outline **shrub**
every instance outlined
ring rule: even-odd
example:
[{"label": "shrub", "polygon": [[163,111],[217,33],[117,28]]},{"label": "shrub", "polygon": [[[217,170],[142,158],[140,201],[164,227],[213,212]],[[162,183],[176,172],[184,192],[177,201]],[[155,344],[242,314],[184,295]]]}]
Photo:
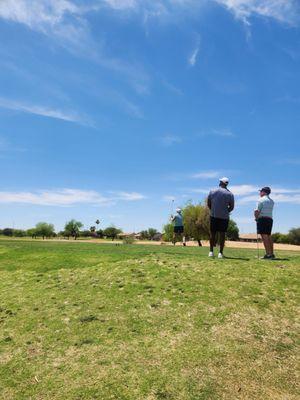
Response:
[{"label": "shrub", "polygon": [[125,236],[123,239],[123,244],[133,244],[135,241],[134,237],[132,236]]}]

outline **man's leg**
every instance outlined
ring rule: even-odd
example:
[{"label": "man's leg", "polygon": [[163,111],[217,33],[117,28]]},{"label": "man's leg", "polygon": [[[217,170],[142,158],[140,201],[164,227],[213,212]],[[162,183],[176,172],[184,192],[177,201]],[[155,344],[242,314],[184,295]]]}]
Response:
[{"label": "man's leg", "polygon": [[262,240],[265,248],[266,254],[267,255],[273,254],[269,252],[271,252],[270,245],[268,237],[270,235],[262,234],[261,233]]},{"label": "man's leg", "polygon": [[215,244],[216,244],[216,232],[212,231],[210,233],[210,252],[213,252]]},{"label": "man's leg", "polygon": [[270,252],[270,255],[274,255],[274,247],[273,240],[271,235],[268,235],[268,239]]},{"label": "man's leg", "polygon": [[173,232],[173,238],[172,242],[175,247],[176,241],[176,234],[177,233]]},{"label": "man's leg", "polygon": [[220,248],[220,253],[223,254],[224,247],[225,245],[225,237],[226,233],[224,232],[219,232]]}]

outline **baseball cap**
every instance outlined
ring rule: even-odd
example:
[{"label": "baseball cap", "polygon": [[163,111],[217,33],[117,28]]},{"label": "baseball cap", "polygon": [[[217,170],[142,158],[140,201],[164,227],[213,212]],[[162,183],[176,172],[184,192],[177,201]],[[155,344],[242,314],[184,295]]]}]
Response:
[{"label": "baseball cap", "polygon": [[268,196],[271,192],[271,188],[269,187],[264,187],[258,191],[261,192],[265,192]]},{"label": "baseball cap", "polygon": [[226,177],[222,177],[224,178],[220,178],[220,182],[221,182],[227,185],[229,183],[229,179]]},{"label": "baseball cap", "polygon": [[177,208],[176,211],[177,212],[179,213],[183,211],[182,210],[181,208]]}]

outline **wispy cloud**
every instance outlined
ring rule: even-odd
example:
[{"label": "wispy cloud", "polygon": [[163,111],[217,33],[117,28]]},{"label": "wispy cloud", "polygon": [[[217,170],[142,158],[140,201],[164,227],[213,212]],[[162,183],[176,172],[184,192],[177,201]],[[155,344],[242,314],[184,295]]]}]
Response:
[{"label": "wispy cloud", "polygon": [[81,204],[88,204],[98,206],[112,205],[119,201],[137,201],[146,198],[142,194],[135,192],[114,192],[114,194],[110,196],[105,196],[96,191],[90,190],[86,191],[86,190],[71,189],[65,188],[67,189],[49,190],[41,190],[30,192],[14,192],[0,191],[0,203],[13,203],[28,204],[46,206],[73,206]]},{"label": "wispy cloud", "polygon": [[293,25],[299,23],[300,17],[300,6],[298,0],[213,0],[216,2],[224,6],[235,15],[235,17],[243,21],[245,24],[250,25],[250,18],[253,16],[259,16],[274,19],[282,23]]},{"label": "wispy cloud", "polygon": [[226,128],[222,129],[213,129],[205,131],[202,132],[197,135],[200,136],[216,136],[221,137],[232,138],[236,137],[235,133],[231,130]]},{"label": "wispy cloud", "polygon": [[213,179],[219,177],[220,177],[220,175],[219,171],[204,171],[196,173],[190,175],[189,177],[193,179]]},{"label": "wispy cloud", "polygon": [[96,41],[92,35],[88,18],[89,13],[99,11],[106,4],[118,10],[125,9],[135,4],[135,1],[124,0],[123,2],[115,1],[93,0],[84,2],[80,2],[73,0],[8,0],[0,2],[0,18],[24,25],[32,30],[40,33],[51,39],[54,39],[53,43],[67,50],[77,56],[86,57],[104,68],[109,70],[123,77],[134,89],[138,93],[144,94],[149,92],[149,83],[150,79],[148,75],[141,66],[132,61],[131,62],[107,55],[105,41],[100,38]]},{"label": "wispy cloud", "polygon": [[200,48],[198,44],[197,46],[193,51],[188,60],[189,65],[193,67],[196,65],[197,59],[197,58]]},{"label": "wispy cloud", "polygon": [[77,123],[84,125],[92,125],[91,121],[89,121],[87,117],[78,114],[78,113],[71,111],[65,111],[51,108],[39,105],[30,105],[22,102],[4,98],[0,97],[0,107],[2,108],[41,116],[51,118]]},{"label": "wispy cloud", "polygon": [[114,195],[113,199],[116,200],[132,201],[136,201],[146,199],[146,198],[147,197],[142,194],[135,192],[126,192],[120,191],[118,192],[112,192]]},{"label": "wispy cloud", "polygon": [[285,165],[300,165],[300,158],[283,158],[283,159],[278,161],[278,164]]},{"label": "wispy cloud", "polygon": [[[230,191],[237,197],[238,204],[242,204],[253,203],[257,202],[259,195],[258,191],[261,186],[259,185],[247,184],[242,185],[233,185],[229,187]],[[300,204],[300,188],[272,187],[272,191],[271,196],[275,202],[282,203]],[[210,190],[208,187],[204,188],[200,187],[201,188],[193,188],[186,190],[191,193],[208,194]]]},{"label": "wispy cloud", "polygon": [[163,137],[159,138],[160,143],[164,146],[169,147],[173,145],[178,144],[182,142],[182,140],[179,136],[171,135],[167,135],[165,136],[161,136]]},{"label": "wispy cloud", "polygon": [[[300,6],[298,0],[210,0],[224,7],[234,14],[236,18],[242,20],[245,24],[249,25],[252,16],[259,16],[274,19],[282,23],[293,25],[299,23],[300,17]],[[141,1],[135,0],[99,0],[100,3],[104,3],[116,10],[130,10],[154,17],[164,17],[173,15],[183,10],[193,13],[205,6],[209,2],[196,0],[145,0]]]}]

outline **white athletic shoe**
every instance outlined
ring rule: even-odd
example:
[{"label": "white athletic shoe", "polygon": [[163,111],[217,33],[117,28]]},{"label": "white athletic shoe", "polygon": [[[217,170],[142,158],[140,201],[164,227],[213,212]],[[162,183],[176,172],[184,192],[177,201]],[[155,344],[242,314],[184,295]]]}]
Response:
[{"label": "white athletic shoe", "polygon": [[214,257],[214,253],[211,251],[210,251],[208,256],[212,258]]},{"label": "white athletic shoe", "polygon": [[219,253],[218,255],[218,259],[223,259],[224,257],[222,253]]}]

